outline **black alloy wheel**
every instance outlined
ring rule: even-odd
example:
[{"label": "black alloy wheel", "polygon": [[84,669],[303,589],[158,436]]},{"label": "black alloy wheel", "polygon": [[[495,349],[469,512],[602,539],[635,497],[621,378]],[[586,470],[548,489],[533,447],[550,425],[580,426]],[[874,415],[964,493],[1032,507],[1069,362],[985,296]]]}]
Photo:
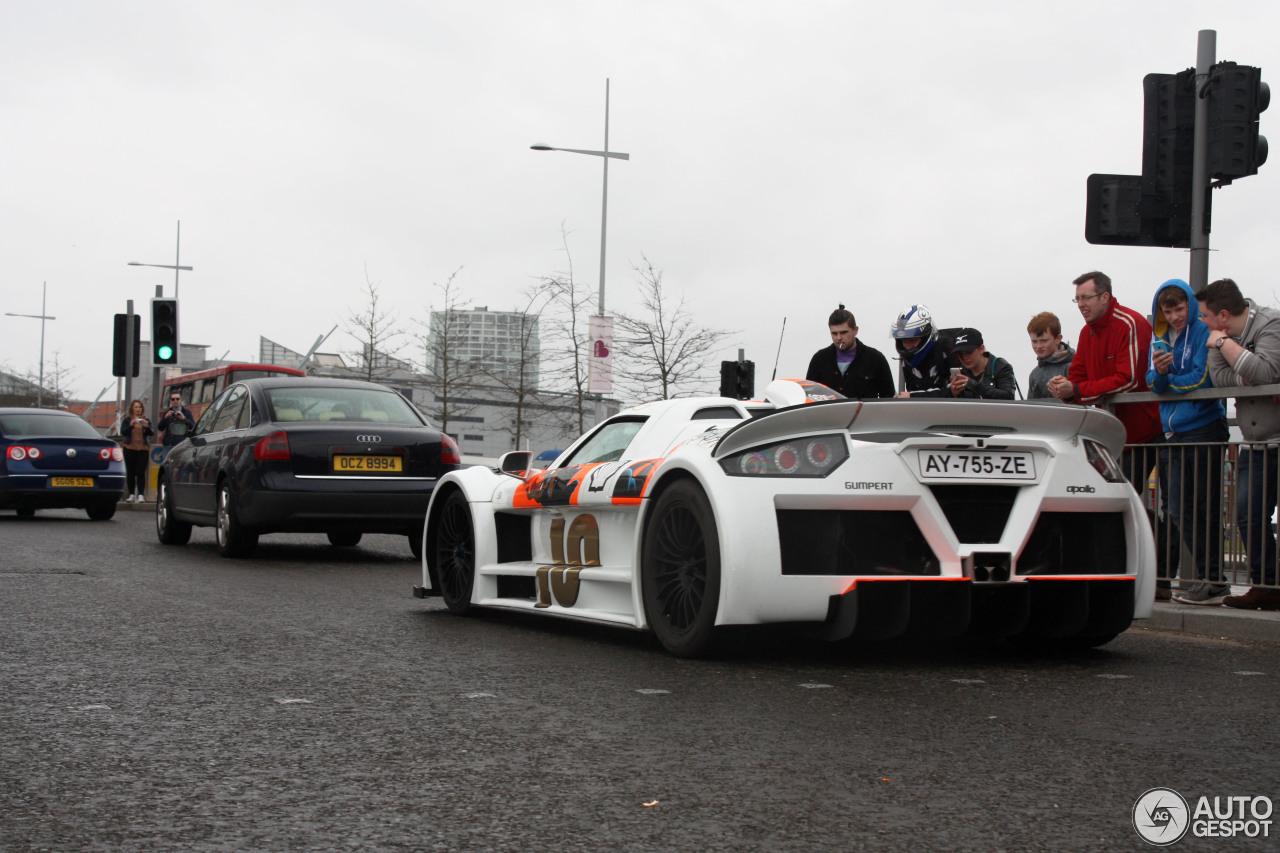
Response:
[{"label": "black alloy wheel", "polygon": [[474,527],[468,502],[460,491],[454,491],[445,502],[435,522],[435,542],[432,550],[435,557],[435,570],[443,599],[449,609],[454,613],[465,614],[471,609],[471,598],[475,580],[475,544]]},{"label": "black alloy wheel", "polygon": [[641,559],[642,596],[647,622],[665,649],[680,657],[698,657],[714,651],[719,633],[715,627],[721,580],[718,533],[709,501],[699,485],[691,480],[680,480],[662,492],[646,524]]}]

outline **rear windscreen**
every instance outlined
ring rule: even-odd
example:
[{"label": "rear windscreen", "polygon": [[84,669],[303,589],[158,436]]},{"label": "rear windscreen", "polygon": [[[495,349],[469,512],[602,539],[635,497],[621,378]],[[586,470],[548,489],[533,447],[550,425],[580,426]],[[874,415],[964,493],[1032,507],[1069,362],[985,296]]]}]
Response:
[{"label": "rear windscreen", "polygon": [[81,418],[62,415],[41,413],[0,414],[0,434],[7,438],[22,437],[56,437],[101,438],[102,434],[96,429]]},{"label": "rear windscreen", "polygon": [[322,387],[288,387],[266,390],[271,420],[278,423],[302,421],[311,422],[362,422],[417,426],[424,424],[415,411],[402,397],[392,392],[360,388]]}]

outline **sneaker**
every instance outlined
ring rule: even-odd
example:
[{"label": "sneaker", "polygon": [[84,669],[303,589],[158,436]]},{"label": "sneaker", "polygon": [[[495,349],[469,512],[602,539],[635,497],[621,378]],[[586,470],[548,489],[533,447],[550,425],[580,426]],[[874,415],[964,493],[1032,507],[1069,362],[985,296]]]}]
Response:
[{"label": "sneaker", "polygon": [[1172,597],[1172,590],[1167,586],[1157,586],[1155,593],[1155,601],[1169,601]]},{"label": "sneaker", "polygon": [[1172,600],[1183,604],[1200,605],[1219,605],[1230,592],[1230,586],[1223,584],[1213,584],[1202,582],[1191,585],[1187,590],[1181,591],[1173,596]]},{"label": "sneaker", "polygon": [[1236,595],[1228,596],[1223,600],[1223,604],[1229,607],[1241,609],[1253,609],[1271,611],[1280,611],[1280,590],[1264,589],[1257,587],[1252,587],[1242,595]]}]

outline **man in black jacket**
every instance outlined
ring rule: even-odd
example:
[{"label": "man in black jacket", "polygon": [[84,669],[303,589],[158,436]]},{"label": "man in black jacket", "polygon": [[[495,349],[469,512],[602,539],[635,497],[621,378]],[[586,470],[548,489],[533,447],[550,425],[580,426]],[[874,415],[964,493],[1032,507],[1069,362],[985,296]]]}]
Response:
[{"label": "man in black jacket", "polygon": [[1006,360],[991,355],[986,351],[980,331],[972,328],[962,328],[956,333],[952,349],[961,365],[961,370],[950,377],[950,389],[953,396],[959,398],[1013,400],[1017,391],[1017,383],[1013,367]]},{"label": "man in black jacket", "polygon": [[894,382],[887,360],[881,352],[857,340],[858,328],[853,314],[841,304],[830,316],[828,323],[833,344],[817,352],[811,360],[806,376],[806,380],[820,383],[848,397],[859,399],[894,397]]}]

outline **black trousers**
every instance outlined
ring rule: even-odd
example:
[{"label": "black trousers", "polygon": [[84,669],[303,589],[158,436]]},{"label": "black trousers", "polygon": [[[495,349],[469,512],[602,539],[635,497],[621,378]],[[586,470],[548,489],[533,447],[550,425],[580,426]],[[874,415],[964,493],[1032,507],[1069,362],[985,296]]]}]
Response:
[{"label": "black trousers", "polygon": [[132,450],[125,448],[123,452],[126,469],[126,490],[128,494],[145,494],[149,461],[149,449]]}]

